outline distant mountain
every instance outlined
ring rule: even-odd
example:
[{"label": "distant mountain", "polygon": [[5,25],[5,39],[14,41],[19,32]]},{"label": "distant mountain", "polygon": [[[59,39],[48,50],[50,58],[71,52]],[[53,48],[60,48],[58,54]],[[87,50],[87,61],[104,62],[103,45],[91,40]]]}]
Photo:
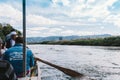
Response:
[{"label": "distant mountain", "polygon": [[28,43],[36,43],[46,41],[54,41],[65,40],[69,40],[82,39],[91,39],[100,38],[111,37],[111,35],[109,34],[102,34],[100,35],[93,35],[79,36],[75,35],[69,36],[56,36],[42,37],[28,37],[27,40]]}]

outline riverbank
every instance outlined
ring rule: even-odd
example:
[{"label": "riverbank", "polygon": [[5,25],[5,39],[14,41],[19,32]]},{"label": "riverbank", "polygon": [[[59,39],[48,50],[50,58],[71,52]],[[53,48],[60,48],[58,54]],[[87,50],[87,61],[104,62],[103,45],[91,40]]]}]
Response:
[{"label": "riverbank", "polygon": [[35,43],[28,43],[31,44],[46,44],[59,45],[83,45],[96,46],[120,46],[120,36],[115,36],[117,37],[110,37],[104,38],[90,39],[82,39],[72,40],[68,40],[54,41],[46,41]]}]

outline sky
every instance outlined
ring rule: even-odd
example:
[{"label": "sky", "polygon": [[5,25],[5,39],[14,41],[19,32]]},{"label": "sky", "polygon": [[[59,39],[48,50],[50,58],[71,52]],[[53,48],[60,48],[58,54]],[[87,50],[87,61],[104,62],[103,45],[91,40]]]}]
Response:
[{"label": "sky", "polygon": [[[108,34],[115,35],[120,35],[120,0],[26,0],[27,2],[27,7],[26,5],[27,11],[26,15],[27,21],[27,25],[26,29],[27,33],[27,37],[37,37],[56,36],[62,36],[77,35],[81,36],[86,35]],[[0,23],[7,23],[11,24],[14,28],[19,30],[22,31],[22,0],[0,0]]]}]

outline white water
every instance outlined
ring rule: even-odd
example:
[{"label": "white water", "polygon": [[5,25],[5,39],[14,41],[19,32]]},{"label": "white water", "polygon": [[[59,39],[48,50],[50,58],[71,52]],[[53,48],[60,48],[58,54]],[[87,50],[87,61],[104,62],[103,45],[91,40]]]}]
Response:
[{"label": "white water", "polygon": [[[64,67],[69,68],[84,74],[94,79],[101,80],[120,80],[120,47],[107,47],[89,46],[74,46],[56,45],[29,45],[29,48],[31,48],[33,52],[36,56],[41,58],[42,59]],[[71,80],[72,78],[66,75],[60,71],[47,65],[40,63],[42,74],[42,80]]]}]

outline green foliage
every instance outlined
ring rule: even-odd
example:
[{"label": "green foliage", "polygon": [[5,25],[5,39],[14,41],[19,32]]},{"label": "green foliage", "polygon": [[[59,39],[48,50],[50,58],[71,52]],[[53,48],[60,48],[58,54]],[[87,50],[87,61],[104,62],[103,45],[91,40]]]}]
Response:
[{"label": "green foliage", "polygon": [[0,22],[0,30],[2,30],[2,24]]},{"label": "green foliage", "polygon": [[5,37],[1,30],[0,31],[0,36],[3,41],[5,38]]},{"label": "green foliage", "polygon": [[44,42],[41,44],[54,44],[67,45],[85,45],[98,46],[120,46],[120,36],[118,36],[114,37],[103,38],[93,39],[81,39],[77,40],[63,41],[65,40],[54,42]]},{"label": "green foliage", "polygon": [[120,46],[120,36],[118,36],[116,37],[105,38],[104,40],[104,45],[107,46]]},{"label": "green foliage", "polygon": [[10,33],[13,28],[12,27],[10,24],[6,24],[5,27],[4,25],[2,31],[5,36]]},{"label": "green foliage", "polygon": [[46,44],[50,42],[48,41],[45,41],[41,42],[41,44]]}]

